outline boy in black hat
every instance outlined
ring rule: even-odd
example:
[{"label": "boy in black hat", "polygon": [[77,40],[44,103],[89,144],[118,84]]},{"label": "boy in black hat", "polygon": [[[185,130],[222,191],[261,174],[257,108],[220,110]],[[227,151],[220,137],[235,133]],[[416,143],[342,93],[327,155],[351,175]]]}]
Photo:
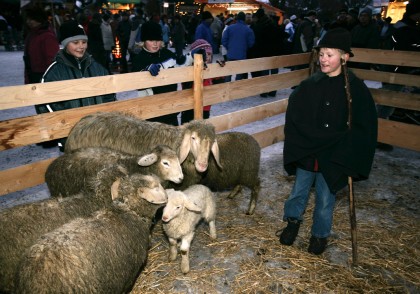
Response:
[{"label": "boy in black hat", "polygon": [[375,150],[377,135],[377,118],[374,100],[365,84],[346,68],[346,63],[353,54],[350,47],[351,43],[350,33],[342,28],[336,28],[327,32],[313,52],[313,62],[311,66],[312,72],[316,69],[315,65],[318,64],[319,70],[301,83],[293,92],[290,97],[286,115],[284,150],[284,168],[291,175],[296,175],[295,183],[292,191],[284,206],[283,220],[288,223],[287,227],[283,230],[280,236],[280,243],[284,245],[292,245],[298,233],[308,201],[311,187],[315,186],[315,206],[313,214],[313,221],[308,252],[315,254],[321,254],[326,248],[328,238],[331,232],[336,193],[347,185],[348,177],[352,177],[354,181],[367,179],[369,175]]}]

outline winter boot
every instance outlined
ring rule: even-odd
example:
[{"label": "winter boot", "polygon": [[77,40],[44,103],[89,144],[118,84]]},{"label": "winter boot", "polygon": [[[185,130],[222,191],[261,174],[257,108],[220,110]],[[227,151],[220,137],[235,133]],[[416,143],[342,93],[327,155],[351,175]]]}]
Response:
[{"label": "winter boot", "polygon": [[312,236],[311,235],[309,247],[308,248],[308,252],[313,254],[318,255],[322,254],[325,250],[328,242],[327,243],[327,238],[319,238]]},{"label": "winter boot", "polygon": [[281,234],[279,239],[281,244],[290,246],[294,242],[299,231],[301,221],[297,219],[293,218],[288,218],[287,220],[288,224]]}]

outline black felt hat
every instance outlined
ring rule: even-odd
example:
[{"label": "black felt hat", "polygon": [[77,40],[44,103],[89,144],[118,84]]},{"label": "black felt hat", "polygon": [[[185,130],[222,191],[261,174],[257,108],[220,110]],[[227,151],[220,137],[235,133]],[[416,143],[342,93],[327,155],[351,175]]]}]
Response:
[{"label": "black felt hat", "polygon": [[148,21],[141,26],[141,41],[143,41],[143,42],[148,40],[159,41],[163,40],[162,28],[159,24],[153,21]]},{"label": "black felt hat", "polygon": [[352,58],[354,55],[351,50],[351,35],[349,31],[343,28],[339,27],[327,31],[327,32],[322,38],[318,44],[319,45],[315,46],[316,49],[323,48],[331,48],[340,49],[344,51],[350,55]]}]

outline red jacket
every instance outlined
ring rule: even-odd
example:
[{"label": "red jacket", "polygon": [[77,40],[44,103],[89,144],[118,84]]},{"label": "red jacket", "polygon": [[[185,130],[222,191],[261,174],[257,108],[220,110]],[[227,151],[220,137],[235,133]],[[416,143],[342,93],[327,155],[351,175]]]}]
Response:
[{"label": "red jacket", "polygon": [[25,66],[25,84],[40,81],[31,81],[29,75],[33,73],[34,74],[42,75],[53,61],[60,48],[59,43],[55,34],[49,26],[41,26],[41,27],[31,30],[25,40],[25,50],[24,54]]}]

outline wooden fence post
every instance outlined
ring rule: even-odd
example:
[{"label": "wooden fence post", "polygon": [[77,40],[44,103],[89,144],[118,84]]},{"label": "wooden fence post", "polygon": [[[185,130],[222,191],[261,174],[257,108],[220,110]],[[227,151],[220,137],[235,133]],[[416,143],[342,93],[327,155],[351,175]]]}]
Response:
[{"label": "wooden fence post", "polygon": [[194,80],[193,80],[194,102],[194,119],[203,119],[203,73],[204,65],[203,56],[200,54],[194,54],[194,71],[193,76]]}]

